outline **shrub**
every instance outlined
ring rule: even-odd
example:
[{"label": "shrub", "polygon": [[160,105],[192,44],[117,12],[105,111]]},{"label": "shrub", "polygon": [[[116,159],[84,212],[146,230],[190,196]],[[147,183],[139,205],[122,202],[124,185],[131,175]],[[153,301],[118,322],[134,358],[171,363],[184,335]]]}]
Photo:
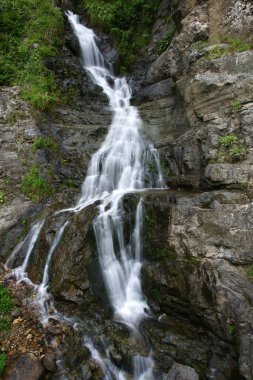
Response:
[{"label": "shrub", "polygon": [[137,57],[136,53],[141,48],[146,45],[150,37],[152,26],[155,18],[156,10],[160,3],[160,0],[151,0],[147,2],[146,0],[117,0],[109,2],[105,0],[83,0],[83,4],[93,26],[97,26],[104,31],[111,35],[119,53],[121,65],[121,69],[129,69],[135,61]]},{"label": "shrub", "polygon": [[60,51],[63,41],[63,18],[59,9],[53,7],[51,0],[42,0],[38,2],[37,0],[1,0],[0,7],[0,38],[1,42],[0,47],[0,85],[9,85],[18,84],[21,88],[21,95],[24,100],[29,100],[34,108],[41,110],[51,108],[60,100],[60,92],[55,82],[54,75],[45,68],[44,62],[47,57],[56,56]]},{"label": "shrub", "polygon": [[35,203],[40,201],[53,193],[52,189],[48,184],[44,178],[40,177],[39,173],[39,169],[38,165],[32,165],[31,169],[30,170],[26,175],[22,183],[22,192],[31,199]]},{"label": "shrub", "polygon": [[240,110],[242,108],[242,104],[241,101],[237,100],[233,103],[232,104],[232,108],[236,110]]},{"label": "shrub", "polygon": [[48,149],[54,152],[55,152],[58,150],[58,146],[51,138],[47,137],[39,137],[35,139],[32,146],[32,149],[34,152],[38,150],[39,149]]},{"label": "shrub", "polygon": [[228,135],[222,136],[219,138],[219,144],[224,147],[228,147],[238,142],[238,137],[236,135],[232,134]]}]

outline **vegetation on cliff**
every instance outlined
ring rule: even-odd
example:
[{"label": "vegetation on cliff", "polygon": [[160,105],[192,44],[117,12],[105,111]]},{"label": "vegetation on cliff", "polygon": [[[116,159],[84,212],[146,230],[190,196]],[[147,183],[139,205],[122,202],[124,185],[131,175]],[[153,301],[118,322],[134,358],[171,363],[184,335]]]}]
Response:
[{"label": "vegetation on cliff", "polygon": [[137,57],[137,53],[141,48],[147,44],[151,35],[152,27],[154,23],[156,14],[156,10],[160,3],[160,0],[151,0],[147,2],[144,0],[130,0],[126,1],[122,0],[110,0],[109,2],[105,0],[82,0],[83,5],[91,21],[92,25],[97,26],[101,29],[110,34],[116,47],[120,57],[121,67],[122,71],[129,69],[135,61]]},{"label": "vegetation on cliff", "polygon": [[0,85],[20,85],[22,98],[29,101],[37,109],[44,110],[52,107],[59,100],[59,90],[54,79],[54,75],[45,68],[44,62],[47,57],[58,55],[62,44],[63,18],[60,10],[52,6],[51,0],[42,0],[39,2],[35,0],[2,0],[0,6],[0,38],[1,42],[0,47]]}]

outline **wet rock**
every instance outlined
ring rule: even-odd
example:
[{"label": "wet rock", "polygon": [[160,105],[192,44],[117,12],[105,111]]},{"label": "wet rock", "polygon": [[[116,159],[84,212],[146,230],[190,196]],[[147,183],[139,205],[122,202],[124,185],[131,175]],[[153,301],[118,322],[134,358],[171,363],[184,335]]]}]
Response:
[{"label": "wet rock", "polygon": [[46,353],[42,360],[42,364],[45,369],[50,372],[56,372],[57,368],[56,362],[57,358],[57,357],[55,353]]},{"label": "wet rock", "polygon": [[31,380],[37,380],[41,379],[44,372],[43,366],[42,365],[40,361],[34,354],[30,353],[26,353],[26,354],[21,355],[12,366],[8,369],[4,375],[4,380],[24,380],[22,379]]},{"label": "wet rock", "polygon": [[195,370],[193,368],[176,363],[174,363],[173,366],[167,375],[164,376],[164,380],[199,380],[199,376]]}]

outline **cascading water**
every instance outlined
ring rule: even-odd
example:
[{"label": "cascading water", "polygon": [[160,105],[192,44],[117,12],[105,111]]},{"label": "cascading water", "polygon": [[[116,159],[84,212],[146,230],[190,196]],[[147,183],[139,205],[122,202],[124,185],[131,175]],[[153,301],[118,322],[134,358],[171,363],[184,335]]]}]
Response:
[{"label": "cascading water", "polygon": [[[130,104],[131,94],[130,89],[125,78],[115,78],[112,72],[112,67],[108,64],[99,50],[96,43],[96,37],[92,30],[80,24],[77,16],[68,11],[68,18],[79,41],[84,68],[96,84],[100,86],[108,97],[113,116],[112,123],[107,136],[100,149],[93,156],[83,183],[80,199],[75,206],[67,210],[77,213],[94,202],[99,201],[99,213],[93,223],[101,269],[108,296],[114,312],[114,319],[128,326],[131,332],[139,336],[138,327],[142,319],[147,317],[148,306],[142,292],[140,275],[141,267],[142,203],[141,199],[137,205],[131,230],[127,238],[124,227],[124,201],[126,194],[135,193],[148,188],[164,188],[158,154],[154,147],[148,144],[143,135],[141,122],[137,109]],[[49,318],[58,318],[74,325],[71,319],[65,317],[57,312],[52,303],[52,298],[48,290],[49,284],[49,270],[53,254],[57,250],[69,221],[62,223],[53,240],[45,264],[42,282],[36,285],[31,282],[26,273],[28,262],[45,221],[35,223],[26,239],[19,243],[7,263],[8,267],[15,268],[15,260],[21,246],[27,245],[27,252],[22,264],[13,271],[19,281],[25,281],[32,285],[37,294],[37,300],[41,313],[41,321],[46,324]],[[104,356],[99,353],[90,338],[86,336],[83,343],[88,347],[93,357],[102,368],[106,380],[128,380],[130,376],[113,364],[106,348]],[[144,357],[137,355],[133,359],[133,380],[153,380],[153,361],[151,355]]]},{"label": "cascading water", "polygon": [[[77,206],[82,207],[98,199],[100,200],[99,215],[94,222],[94,227],[100,263],[108,295],[114,310],[114,318],[129,326],[133,332],[137,330],[140,321],[145,317],[148,306],[142,294],[140,277],[141,261],[142,200],[137,205],[134,228],[127,244],[125,241],[123,227],[123,196],[128,193],[146,188],[163,186],[163,179],[156,151],[153,147],[148,145],[142,133],[141,122],[136,108],[130,105],[131,92],[125,78],[115,78],[96,45],[96,37],[92,31],[79,23],[77,16],[68,11],[68,18],[79,41],[85,70],[90,74],[94,82],[100,86],[108,97],[113,114],[113,120],[108,134],[100,149],[93,156],[82,189],[82,194]],[[106,379],[125,379],[124,374],[112,365],[110,359],[101,357],[95,348],[90,343],[88,346],[104,371]],[[134,360],[134,379],[152,379],[152,358],[143,358],[136,356]],[[157,168],[154,176],[148,168],[152,166]]]}]

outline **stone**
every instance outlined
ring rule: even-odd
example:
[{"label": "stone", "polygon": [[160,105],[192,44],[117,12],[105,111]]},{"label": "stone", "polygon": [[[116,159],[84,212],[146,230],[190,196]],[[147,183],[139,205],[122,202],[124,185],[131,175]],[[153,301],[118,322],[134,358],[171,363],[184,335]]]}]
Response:
[{"label": "stone", "polygon": [[195,370],[193,368],[176,363],[174,363],[171,369],[168,374],[169,375],[165,375],[163,379],[166,380],[199,380],[199,376]]},{"label": "stone", "polygon": [[4,380],[24,380],[22,379],[31,380],[37,380],[41,379],[44,372],[43,366],[42,365],[39,359],[32,353],[27,353],[21,355],[7,371],[5,371],[4,376]]},{"label": "stone", "polygon": [[55,372],[57,371],[57,367],[56,363],[57,357],[55,353],[46,353],[42,360],[42,364],[45,369],[50,372]]}]

